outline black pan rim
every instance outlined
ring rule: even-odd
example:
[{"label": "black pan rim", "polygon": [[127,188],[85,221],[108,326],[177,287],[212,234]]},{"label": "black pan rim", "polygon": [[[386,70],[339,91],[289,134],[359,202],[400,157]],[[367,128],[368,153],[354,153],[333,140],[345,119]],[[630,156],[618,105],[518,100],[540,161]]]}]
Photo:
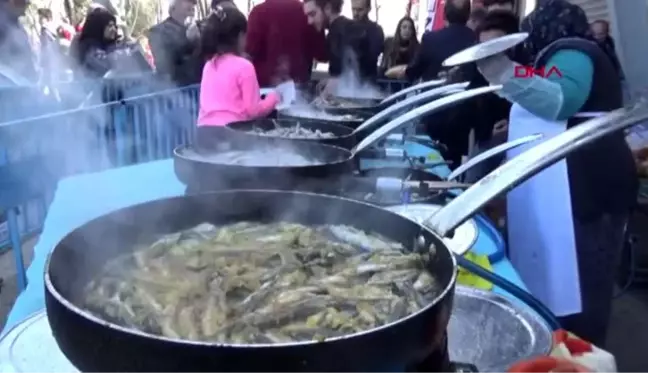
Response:
[{"label": "black pan rim", "polygon": [[389,95],[385,94],[380,95],[383,97],[353,97],[345,95],[339,95],[335,94],[331,97],[337,98],[351,100],[364,100],[371,101],[369,100],[377,101],[381,101],[389,97]]},{"label": "black pan rim", "polygon": [[177,345],[187,345],[201,347],[245,348],[249,349],[260,348],[275,348],[296,347],[335,342],[367,335],[373,332],[384,330],[406,321],[426,312],[447,297],[449,293],[454,289],[458,275],[456,258],[440,236],[430,229],[406,218],[396,213],[372,204],[343,197],[307,192],[258,189],[233,189],[229,190],[201,193],[200,196],[214,196],[241,193],[257,193],[301,195],[305,197],[312,196],[319,198],[336,199],[351,203],[361,204],[370,209],[378,209],[414,224],[418,224],[420,228],[435,237],[448,254],[453,268],[451,277],[441,292],[427,305],[419,310],[393,322],[382,325],[378,327],[351,334],[344,335],[319,341],[305,341],[286,343],[264,344],[242,344],[195,341],[160,336],[129,328],[106,321],[96,316],[76,305],[59,293],[52,281],[50,273],[51,260],[63,241],[80,230],[86,225],[111,215],[120,213],[126,210],[140,207],[150,203],[158,203],[165,200],[178,199],[184,199],[188,196],[177,196],[157,199],[121,208],[92,219],[68,233],[58,241],[48,256],[45,264],[44,283],[47,292],[70,311],[88,321],[132,336],[160,341]]},{"label": "black pan rim", "polygon": [[[323,119],[304,119],[302,122],[312,123],[314,125],[321,123],[326,125],[330,125],[334,127],[338,127],[339,129],[348,130],[349,133],[345,135],[326,138],[306,138],[294,137],[296,138],[277,136],[271,136],[260,134],[247,132],[233,127],[240,125],[254,122],[254,120],[242,121],[238,121],[227,124],[225,127],[231,130],[241,134],[258,137],[265,138],[282,139],[294,141],[304,141],[310,143],[320,143],[323,141],[345,140],[355,137],[354,129],[346,125]],[[299,122],[301,121],[296,118],[283,118],[273,119],[280,122],[282,121]]]},{"label": "black pan rim", "polygon": [[[269,166],[250,166],[211,162],[185,157],[181,152],[185,149],[193,148],[188,144],[178,145],[173,152],[173,158],[181,159],[187,162],[192,162],[207,166],[214,165],[221,166],[257,168],[258,169],[284,168],[289,169],[304,169],[312,167],[328,166],[333,165],[340,165],[353,160],[355,156],[350,150],[340,147],[332,145],[319,143],[320,142],[306,142],[305,145],[317,147],[332,148],[337,151],[345,153],[345,158],[334,162],[319,163],[297,166],[277,166],[273,165]],[[282,140],[289,141],[287,138],[273,137],[264,137],[260,136],[261,138]]]},{"label": "black pan rim", "polygon": [[[364,123],[368,119],[364,119],[354,116],[353,119],[329,119],[325,118],[309,117],[294,115],[288,113],[289,109],[279,110],[278,112],[279,118],[291,119],[298,120],[302,120],[325,121],[331,123],[347,126],[342,123],[355,123],[360,124]],[[357,109],[357,110],[365,112],[368,110],[372,110],[376,107],[371,107],[367,108],[361,108]],[[335,114],[331,114],[326,111],[326,109],[321,109],[320,111],[327,115],[338,116]],[[356,108],[352,109],[356,110]]]},{"label": "black pan rim", "polygon": [[[318,105],[318,109],[319,108],[325,112],[329,113],[329,111],[342,110],[349,110],[366,111],[370,111],[375,110],[380,107],[380,105],[370,106],[345,107],[332,106],[328,105],[327,105]],[[331,114],[334,115],[336,114]]]}]

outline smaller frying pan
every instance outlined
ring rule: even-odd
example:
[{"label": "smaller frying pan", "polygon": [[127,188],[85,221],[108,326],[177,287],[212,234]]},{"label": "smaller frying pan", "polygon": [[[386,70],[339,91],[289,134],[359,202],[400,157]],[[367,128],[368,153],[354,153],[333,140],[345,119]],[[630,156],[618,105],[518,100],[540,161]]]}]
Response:
[{"label": "smaller frying pan", "polygon": [[[367,136],[378,126],[386,122],[392,118],[415,107],[429,102],[441,96],[445,96],[464,91],[467,87],[469,83],[456,83],[432,89],[389,106],[383,110],[369,117],[363,121],[357,120],[351,121],[329,121],[337,124],[343,124],[354,129],[353,134],[361,139]],[[310,109],[301,116],[298,110],[302,109],[289,109],[279,114],[279,118],[288,118],[304,120],[307,115],[311,115],[314,113]],[[421,114],[408,120],[412,121],[425,114]],[[325,113],[322,118],[332,117]],[[328,121],[326,118],[321,120]]]},{"label": "smaller frying pan", "polygon": [[372,112],[363,111],[359,109],[353,109],[353,111],[348,113],[332,113],[325,110],[319,109],[312,106],[302,106],[297,105],[277,111],[277,118],[281,119],[304,120],[317,120],[326,121],[355,129],[359,126],[366,120],[376,114]]},{"label": "smaller frying pan", "polygon": [[374,114],[379,112],[386,107],[381,106],[382,99],[376,98],[358,98],[338,96],[332,96],[329,102],[323,102],[316,104],[319,108],[330,114],[337,115],[356,115],[356,113],[370,113]]},{"label": "smaller frying pan", "polygon": [[[346,149],[329,145],[269,137],[244,135],[226,128],[222,128],[227,134],[213,132],[214,139],[196,141],[194,146],[183,145],[174,149],[174,171],[179,180],[192,191],[210,191],[237,188],[257,188],[261,186],[268,189],[287,190],[306,190],[316,192],[318,188],[326,186],[323,180],[352,174],[358,167],[357,161],[349,155],[350,151]],[[288,157],[300,156],[308,159],[308,164],[289,166],[278,164],[266,163],[261,157],[258,165],[241,164],[213,157],[233,151],[243,157],[253,152],[266,152],[270,157],[285,152]],[[203,133],[203,139],[213,133]]]},{"label": "smaller frying pan", "polygon": [[423,82],[397,92],[385,98],[356,98],[341,96],[333,96],[333,100],[342,103],[346,103],[351,104],[345,106],[329,105],[323,104],[319,107],[328,113],[338,115],[357,115],[361,116],[365,113],[371,113],[376,114],[388,108],[392,105],[405,98],[410,94],[419,94],[425,90],[443,85],[447,81],[442,79],[440,80],[434,80]]},{"label": "smaller frying pan", "polygon": [[[309,142],[313,142],[341,147],[347,149],[351,149],[357,142],[353,129],[333,122],[318,120],[273,119],[267,118],[253,120],[229,123],[226,127],[241,134],[253,137],[276,137],[284,139]],[[297,126],[312,131],[318,131],[333,134],[333,137],[321,137],[317,138],[305,137],[289,137],[266,135],[254,131],[257,130],[265,132],[280,128],[289,128]]]}]

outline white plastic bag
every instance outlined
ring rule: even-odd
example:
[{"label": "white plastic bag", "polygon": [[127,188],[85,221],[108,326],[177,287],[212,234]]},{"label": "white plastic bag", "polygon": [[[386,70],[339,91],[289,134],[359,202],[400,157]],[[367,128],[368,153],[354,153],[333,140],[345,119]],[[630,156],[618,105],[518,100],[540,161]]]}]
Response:
[{"label": "white plastic bag", "polygon": [[296,92],[296,87],[294,81],[291,80],[280,84],[274,89],[281,97],[281,101],[277,107],[278,110],[284,109],[293,104],[296,100],[297,93]]}]

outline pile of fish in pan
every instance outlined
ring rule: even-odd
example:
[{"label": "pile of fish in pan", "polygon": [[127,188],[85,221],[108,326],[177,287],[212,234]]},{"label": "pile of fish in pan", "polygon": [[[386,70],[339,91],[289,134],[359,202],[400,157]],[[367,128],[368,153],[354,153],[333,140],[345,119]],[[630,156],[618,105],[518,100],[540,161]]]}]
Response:
[{"label": "pile of fish in pan", "polygon": [[335,134],[331,132],[323,132],[318,129],[314,130],[302,127],[299,122],[293,126],[282,127],[277,122],[273,120],[274,128],[270,130],[264,130],[255,126],[249,133],[252,133],[265,136],[301,139],[327,139],[334,138]]},{"label": "pile of fish in pan", "polygon": [[434,254],[433,248],[426,254],[409,252],[399,243],[346,226],[332,225],[310,226],[294,223],[274,223],[240,222],[219,227],[206,223],[178,233],[166,235],[150,245],[138,248],[131,254],[115,258],[84,290],[84,305],[89,311],[116,324],[153,334],[176,339],[243,344],[291,343],[303,341],[318,341],[372,329],[400,319],[423,308],[433,300],[440,290],[435,280],[425,267]]},{"label": "pile of fish in pan", "polygon": [[337,97],[333,97],[319,96],[313,101],[313,105],[320,107],[332,107],[349,108],[353,109],[354,108],[360,108],[363,106],[359,103],[351,100],[346,100],[343,98]]},{"label": "pile of fish in pan", "polygon": [[315,159],[310,159],[303,155],[290,149],[284,149],[279,148],[275,149],[234,150],[229,151],[215,152],[204,154],[189,149],[183,152],[183,156],[196,161],[207,162],[217,164],[234,165],[250,167],[300,167],[320,165],[324,163]]},{"label": "pile of fish in pan", "polygon": [[283,113],[289,116],[299,118],[316,119],[334,121],[358,121],[362,120],[358,116],[350,114],[339,115],[328,113],[321,109],[314,106],[297,106],[286,109]]}]

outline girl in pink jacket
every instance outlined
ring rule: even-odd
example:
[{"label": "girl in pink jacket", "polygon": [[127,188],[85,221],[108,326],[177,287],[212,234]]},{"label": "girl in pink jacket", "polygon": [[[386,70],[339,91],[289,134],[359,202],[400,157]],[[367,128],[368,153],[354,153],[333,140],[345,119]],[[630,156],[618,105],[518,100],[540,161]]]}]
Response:
[{"label": "girl in pink jacket", "polygon": [[199,106],[198,126],[223,126],[231,122],[249,120],[265,116],[272,112],[280,101],[280,95],[275,92],[268,94],[264,99],[260,99],[260,89],[253,64],[241,55],[245,49],[247,21],[244,15],[238,9],[230,7],[217,6],[208,18],[205,26],[201,33],[201,50],[206,61],[203,71],[200,91]]}]

